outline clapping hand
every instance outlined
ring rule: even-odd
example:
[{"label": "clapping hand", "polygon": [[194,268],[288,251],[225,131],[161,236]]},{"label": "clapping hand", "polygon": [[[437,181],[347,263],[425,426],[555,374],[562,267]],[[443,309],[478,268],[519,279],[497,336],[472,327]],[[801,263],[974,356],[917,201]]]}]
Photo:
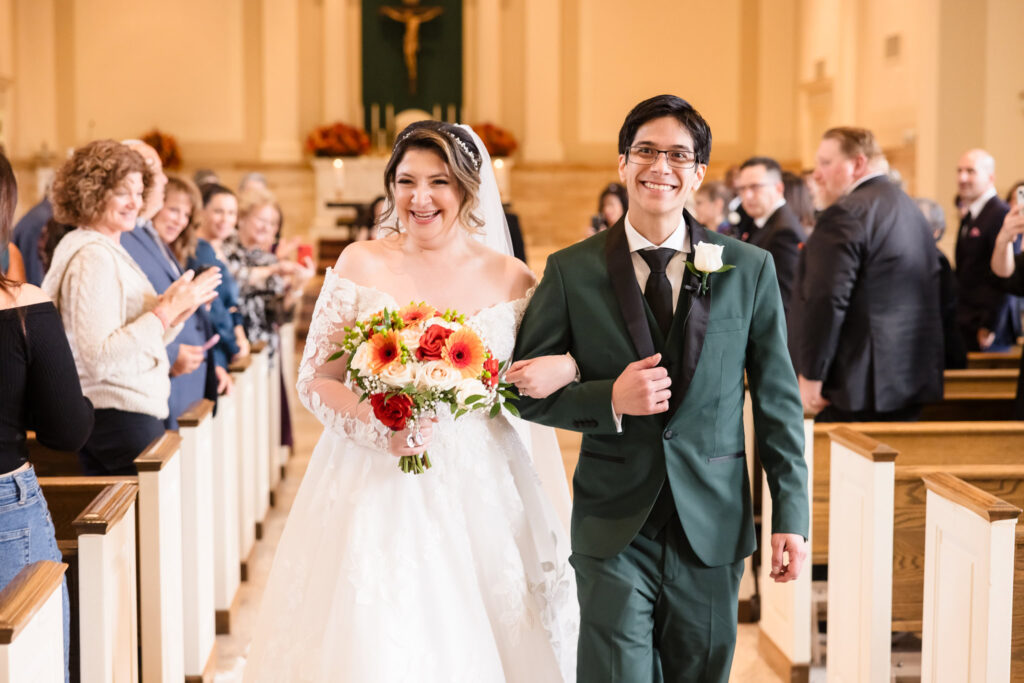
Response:
[{"label": "clapping hand", "polygon": [[220,285],[222,277],[219,268],[211,267],[196,277],[194,270],[187,270],[180,278],[170,285],[160,297],[154,312],[171,327],[178,325],[192,315],[198,307],[212,301],[217,295],[216,289]]}]

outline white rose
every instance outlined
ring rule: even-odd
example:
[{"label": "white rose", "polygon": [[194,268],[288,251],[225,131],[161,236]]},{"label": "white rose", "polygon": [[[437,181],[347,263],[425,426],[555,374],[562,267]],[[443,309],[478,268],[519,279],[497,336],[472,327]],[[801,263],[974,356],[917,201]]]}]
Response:
[{"label": "white rose", "polygon": [[724,246],[705,242],[701,242],[697,244],[695,251],[694,266],[699,271],[709,273],[717,271],[723,267],[722,254]]},{"label": "white rose", "polygon": [[[459,407],[465,408],[470,406],[465,405],[466,400],[472,396],[477,395],[486,397],[489,394],[487,388],[477,379],[464,379],[456,385],[456,396]],[[482,402],[477,402],[472,405],[477,407]]]},{"label": "white rose", "polygon": [[369,344],[364,341],[356,350],[352,356],[351,363],[351,368],[366,376],[369,370],[369,363],[370,353]]},{"label": "white rose", "polygon": [[433,388],[447,390],[455,387],[461,378],[461,373],[443,361],[430,361],[423,364],[417,372],[415,382],[417,389],[423,390]]},{"label": "white rose", "polygon": [[407,327],[400,330],[400,336],[403,342],[410,352],[410,353],[414,354],[419,345],[419,340],[422,335],[422,331],[417,328]]},{"label": "white rose", "polygon": [[422,327],[424,331],[434,325],[438,325],[444,328],[452,330],[458,330],[461,326],[460,324],[447,321],[441,317],[435,316],[423,323]]},{"label": "white rose", "polygon": [[410,366],[400,362],[394,361],[384,368],[380,375],[381,380],[386,384],[393,387],[400,388],[412,383],[414,379],[414,372]]}]

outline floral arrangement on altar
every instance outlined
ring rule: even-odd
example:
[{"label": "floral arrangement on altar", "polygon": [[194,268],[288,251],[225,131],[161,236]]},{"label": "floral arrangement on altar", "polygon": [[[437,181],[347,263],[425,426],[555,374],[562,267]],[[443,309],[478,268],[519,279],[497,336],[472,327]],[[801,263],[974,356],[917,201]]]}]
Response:
[{"label": "floral arrangement on altar", "polygon": [[162,162],[163,167],[167,169],[178,169],[181,165],[182,161],[177,141],[173,136],[154,128],[142,136],[141,140],[155,149]]},{"label": "floral arrangement on altar", "polygon": [[496,125],[488,122],[471,125],[483,142],[489,154],[493,157],[502,157],[509,156],[517,150],[518,144],[511,132]]},{"label": "floral arrangement on altar", "polygon": [[[418,421],[432,418],[442,406],[447,406],[455,419],[473,411],[487,411],[490,418],[498,416],[503,408],[518,417],[515,406],[507,402],[517,398],[510,385],[499,380],[504,368],[476,332],[465,324],[466,317],[451,309],[441,313],[423,302],[411,303],[397,311],[383,310],[345,330],[341,348],[328,360],[337,360],[347,353],[348,384],[360,395],[360,401],[369,400],[374,416],[394,433],[409,428],[408,444],[410,448],[423,444],[417,428]],[[420,474],[432,466],[426,452],[418,456],[400,457],[399,466],[402,472]]]},{"label": "floral arrangement on altar", "polygon": [[306,149],[315,156],[321,157],[330,156],[356,156],[368,153],[370,146],[370,141],[366,132],[362,129],[339,122],[318,127],[307,136],[306,143]]}]

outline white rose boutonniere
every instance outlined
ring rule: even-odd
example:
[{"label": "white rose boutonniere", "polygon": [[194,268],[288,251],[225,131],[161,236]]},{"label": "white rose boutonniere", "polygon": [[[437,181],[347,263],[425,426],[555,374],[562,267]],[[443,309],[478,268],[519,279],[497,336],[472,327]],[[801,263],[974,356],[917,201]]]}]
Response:
[{"label": "white rose boutonniere", "polygon": [[700,283],[697,295],[704,296],[709,291],[709,274],[725,272],[736,267],[730,264],[723,264],[722,257],[724,246],[701,241],[695,246],[694,262],[687,261],[686,266],[692,273],[700,278]]}]

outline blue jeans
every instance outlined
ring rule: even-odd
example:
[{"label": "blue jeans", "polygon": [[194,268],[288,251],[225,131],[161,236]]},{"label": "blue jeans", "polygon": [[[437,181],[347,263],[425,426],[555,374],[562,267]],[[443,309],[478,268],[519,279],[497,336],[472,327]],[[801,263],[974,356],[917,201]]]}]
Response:
[{"label": "blue jeans", "polygon": [[[62,556],[57,546],[53,523],[33,469],[29,468],[15,474],[0,475],[0,588],[6,586],[25,566],[40,560],[62,561]],[[68,669],[70,638],[70,615],[66,579],[63,586],[63,615],[65,679],[69,679]]]}]

